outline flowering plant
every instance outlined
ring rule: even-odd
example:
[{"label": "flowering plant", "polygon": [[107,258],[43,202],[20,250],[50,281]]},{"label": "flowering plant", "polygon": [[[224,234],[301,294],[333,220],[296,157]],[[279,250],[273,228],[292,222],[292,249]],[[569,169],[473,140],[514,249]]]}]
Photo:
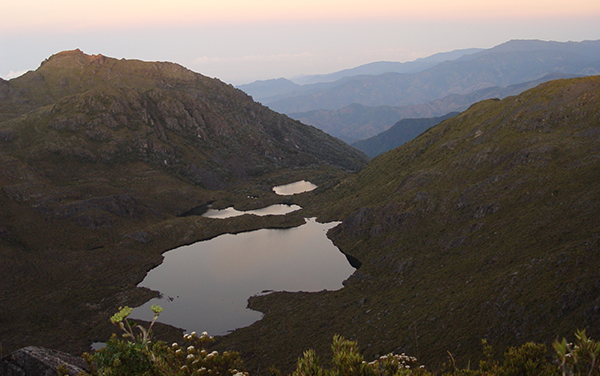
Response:
[{"label": "flowering plant", "polygon": [[[126,307],[120,307],[119,312],[115,313],[110,319],[111,323],[112,323],[120,327],[124,332],[123,337],[127,338],[128,336],[132,341],[136,340],[133,330],[127,318],[131,313],[134,308]],[[152,319],[148,329],[147,329],[140,325],[133,325],[140,330],[142,336],[140,340],[141,345],[145,346],[149,343],[151,334],[151,330],[157,319],[159,315],[163,310],[162,306],[152,305],[151,309],[154,313],[153,319]]]},{"label": "flowering plant", "polygon": [[[96,351],[93,355],[85,353],[83,356],[91,371],[91,376],[126,376],[130,375],[155,376],[162,375],[184,376],[193,375],[248,376],[247,372],[239,371],[242,366],[239,356],[236,352],[227,352],[208,351],[209,346],[215,341],[206,331],[199,335],[195,332],[184,335],[182,345],[175,343],[169,345],[161,341],[153,342],[151,330],[163,308],[152,305],[154,316],[148,328],[131,323],[128,318],[132,311],[131,307],[120,307],[119,311],[110,318],[111,323],[119,327],[125,333],[121,336],[128,340],[121,340],[114,334],[103,349]],[[141,332],[137,337],[134,332],[135,327]]]}]

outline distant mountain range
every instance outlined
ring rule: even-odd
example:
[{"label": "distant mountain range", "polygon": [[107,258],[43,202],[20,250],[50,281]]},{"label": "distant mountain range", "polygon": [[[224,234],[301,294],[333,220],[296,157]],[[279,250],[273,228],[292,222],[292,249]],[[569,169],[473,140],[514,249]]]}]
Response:
[{"label": "distant mountain range", "polygon": [[[284,85],[281,79],[273,82],[263,81],[255,98],[276,111],[284,113],[325,130],[350,142],[374,136],[405,117],[413,118],[439,116],[449,112],[463,110],[471,104],[486,97],[481,90],[501,91],[511,86],[508,96],[520,93],[515,85],[521,85],[521,91],[533,87],[523,84],[530,82],[534,84],[559,77],[586,76],[600,74],[600,41],[566,42],[551,42],[535,40],[513,40],[486,50],[465,50],[450,54],[444,62],[428,60],[421,70],[411,73],[399,73],[392,71],[384,73],[361,74],[368,66],[340,72],[326,76],[331,77],[345,76],[332,82],[324,82],[302,85],[289,82]],[[368,121],[344,120],[347,111],[339,111],[355,104],[378,108],[374,110],[365,110],[372,114]],[[252,95],[253,91],[259,87],[254,84],[239,87]],[[372,66],[378,69],[391,65],[377,63]],[[393,111],[399,112],[399,117],[386,118]],[[402,107],[406,112],[396,109],[389,107]],[[387,119],[378,123],[374,118]],[[311,112],[317,113],[313,119]],[[338,128],[332,132],[331,127]]]},{"label": "distant mountain range", "polygon": [[372,107],[359,104],[355,104],[336,110],[317,110],[301,113],[293,113],[288,115],[307,124],[311,124],[322,130],[351,144],[361,140],[373,137],[386,130],[400,119],[437,117],[452,112],[465,110],[475,102],[491,98],[504,98],[511,95],[515,95],[548,81],[561,78],[572,78],[572,75],[552,74],[537,80],[508,86],[503,88],[499,87],[491,87],[478,90],[468,94],[452,94],[438,100],[422,104],[396,107],[390,106],[378,106]]},{"label": "distant mountain range", "polygon": [[416,60],[404,63],[384,61],[371,63],[329,74],[303,76],[292,78],[291,81],[297,84],[302,85],[336,81],[345,77],[349,77],[361,75],[375,75],[392,72],[409,74],[419,72],[425,70],[445,61],[454,60],[464,56],[485,50],[478,48],[470,48],[434,54],[428,57],[416,59]]},{"label": "distant mountain range", "polygon": [[[260,101],[268,101],[273,97],[305,91],[312,85],[333,82],[349,77],[364,75],[376,75],[393,72],[398,73],[415,73],[425,70],[445,61],[454,60],[460,57],[482,51],[484,49],[472,48],[470,49],[456,50],[449,52],[440,53],[424,58],[420,58],[413,61],[404,63],[383,61],[370,63],[356,67],[328,74],[300,76],[290,79],[282,78],[256,81],[249,84],[239,85],[238,88],[253,96],[254,99]],[[327,85],[318,85],[314,87],[322,86],[327,88]]]}]

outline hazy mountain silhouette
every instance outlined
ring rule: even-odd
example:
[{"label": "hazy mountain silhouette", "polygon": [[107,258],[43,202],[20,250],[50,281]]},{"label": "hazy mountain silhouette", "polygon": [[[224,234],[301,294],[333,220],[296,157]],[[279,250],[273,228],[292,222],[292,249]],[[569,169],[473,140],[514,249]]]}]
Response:
[{"label": "hazy mountain silhouette", "polygon": [[402,63],[398,62],[388,62],[384,61],[371,63],[333,73],[320,75],[310,75],[298,77],[291,79],[282,78],[256,81],[249,84],[239,85],[238,88],[253,96],[253,98],[259,101],[268,101],[273,98],[282,95],[288,95],[292,93],[298,94],[304,92],[308,92],[329,87],[328,83],[340,80],[349,77],[364,75],[376,75],[390,72],[403,73],[415,73],[432,67],[443,61],[452,60],[456,59],[465,55],[481,51],[482,49],[473,48],[471,49],[457,50],[449,52],[440,53],[424,58],[419,58],[414,61]]},{"label": "hazy mountain silhouette", "polygon": [[495,86],[502,87],[539,79],[550,74],[558,73],[573,75],[592,75],[600,73],[600,41],[568,42],[546,42],[534,40],[513,40],[487,50],[464,56],[453,61],[442,62],[429,69],[412,74],[388,73],[371,76],[348,77],[330,84],[326,87],[308,87],[306,92],[298,92],[281,95],[262,101],[277,112],[290,113],[304,112],[321,109],[336,110],[355,103],[371,106],[406,106],[430,102],[452,94],[467,94],[477,90]]},{"label": "hazy mountain silhouette", "polygon": [[471,48],[439,53],[423,58],[419,58],[413,61],[403,63],[386,61],[375,62],[366,64],[356,67],[328,74],[316,75],[309,75],[292,78],[291,81],[297,84],[304,85],[325,82],[332,82],[347,77],[362,75],[376,75],[390,72],[401,73],[414,73],[425,70],[445,61],[455,60],[466,55],[468,55],[484,50],[479,48]]},{"label": "hazy mountain silhouette", "polygon": [[372,137],[388,129],[399,120],[407,118],[424,118],[441,116],[450,112],[466,110],[469,106],[478,101],[491,98],[503,98],[510,95],[516,95],[541,83],[560,78],[572,78],[572,75],[558,74],[552,74],[537,80],[508,86],[504,88],[498,87],[490,87],[465,94],[452,94],[445,97],[428,103],[398,107],[390,106],[367,106],[355,103],[337,110],[317,110],[300,113],[290,113],[289,116],[299,120],[306,124],[312,125],[351,144],[360,140]]},{"label": "hazy mountain silhouette", "polygon": [[399,146],[415,138],[428,129],[447,119],[455,116],[459,114],[458,112],[453,112],[443,116],[432,118],[404,119],[399,121],[387,130],[373,137],[353,143],[352,146],[356,147],[372,158],[382,154]]}]

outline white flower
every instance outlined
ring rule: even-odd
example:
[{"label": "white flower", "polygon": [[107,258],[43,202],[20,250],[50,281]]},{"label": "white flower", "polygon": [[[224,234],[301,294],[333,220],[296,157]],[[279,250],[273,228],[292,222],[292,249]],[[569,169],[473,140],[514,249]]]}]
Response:
[{"label": "white flower", "polygon": [[173,349],[174,348],[179,346],[178,345],[176,342],[172,344]]},{"label": "white flower", "polygon": [[197,334],[195,331],[191,332],[190,336],[191,335],[193,337],[197,336]]},{"label": "white flower", "polygon": [[189,346],[187,349],[188,352],[195,350],[195,347],[193,346]]},{"label": "white flower", "polygon": [[193,359],[196,357],[192,354],[188,354],[186,358],[189,360]]},{"label": "white flower", "polygon": [[209,333],[208,335],[208,332],[204,331],[205,332],[202,332],[201,336],[204,337],[208,337]]}]

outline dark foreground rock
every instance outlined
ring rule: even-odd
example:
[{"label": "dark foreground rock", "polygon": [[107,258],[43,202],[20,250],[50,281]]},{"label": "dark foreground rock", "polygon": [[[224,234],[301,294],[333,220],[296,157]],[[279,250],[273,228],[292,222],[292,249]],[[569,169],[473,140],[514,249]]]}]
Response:
[{"label": "dark foreground rock", "polygon": [[77,375],[84,371],[89,371],[83,359],[66,353],[45,348],[29,346],[18,350],[0,359],[0,375],[5,376],[53,376],[58,375],[57,368],[62,365],[66,365],[70,375]]}]

